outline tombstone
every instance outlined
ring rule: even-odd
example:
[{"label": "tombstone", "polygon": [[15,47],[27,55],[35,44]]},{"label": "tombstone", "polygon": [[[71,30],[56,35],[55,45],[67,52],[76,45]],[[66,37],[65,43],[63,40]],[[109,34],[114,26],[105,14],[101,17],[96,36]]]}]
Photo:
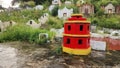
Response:
[{"label": "tombstone", "polygon": [[86,16],[91,15],[89,14],[94,14],[94,5],[86,3],[85,3],[81,5],[80,6],[80,10],[78,11]]},{"label": "tombstone", "polygon": [[90,44],[92,49],[97,50],[105,51],[106,49],[106,42],[100,41],[98,41],[90,40]]},{"label": "tombstone", "polygon": [[54,28],[50,29],[51,32],[55,32],[56,35],[54,36],[59,37],[63,37],[64,28],[59,29],[55,29]]},{"label": "tombstone", "polygon": [[44,16],[48,17],[50,15],[48,13],[44,13]]},{"label": "tombstone", "polygon": [[50,5],[49,10],[51,13],[53,9],[54,9],[55,5]]},{"label": "tombstone", "polygon": [[104,7],[106,8],[104,9],[106,14],[111,14],[115,13],[115,8],[113,4],[111,3],[110,3]]},{"label": "tombstone", "polygon": [[25,24],[32,27],[33,28],[40,28],[41,24],[37,24],[34,20],[30,20]]},{"label": "tombstone", "polygon": [[14,3],[16,4],[12,5],[12,8],[16,8],[19,9],[20,5],[20,3]]},{"label": "tombstone", "polygon": [[73,3],[70,1],[65,1],[65,5],[71,5]]},{"label": "tombstone", "polygon": [[8,30],[7,29],[7,27],[13,26],[17,24],[13,21],[10,21],[6,22],[2,22],[4,23],[0,22],[0,28],[1,32]]},{"label": "tombstone", "polygon": [[44,40],[44,42],[48,43],[49,42],[48,39],[48,34],[46,33],[40,33],[39,36],[39,40]]},{"label": "tombstone", "polygon": [[48,18],[49,14],[48,13],[44,13],[43,16],[42,16],[38,19],[39,23],[44,24],[48,21]]},{"label": "tombstone", "polygon": [[34,7],[36,10],[43,10],[44,7],[42,5],[38,5]]},{"label": "tombstone", "polygon": [[55,5],[59,4],[60,0],[52,0],[52,4]]},{"label": "tombstone", "polygon": [[111,32],[110,36],[120,36],[120,35],[119,31],[115,31]]},{"label": "tombstone", "polygon": [[55,32],[55,36],[54,40],[57,42],[61,42],[62,40],[64,29],[64,28],[59,29],[55,29],[54,28],[50,29],[51,32]]},{"label": "tombstone", "polygon": [[65,7],[63,9],[59,9],[58,12],[58,17],[61,19],[66,19],[72,16],[70,15],[73,14],[73,9],[71,9],[73,8],[69,9]]},{"label": "tombstone", "polygon": [[95,28],[97,27],[92,25],[91,28],[91,32],[95,33],[97,29]]},{"label": "tombstone", "polygon": [[120,35],[119,31],[113,31],[113,33],[112,31],[109,37],[109,38],[116,39],[120,39]]},{"label": "tombstone", "polygon": [[104,33],[110,34],[110,32],[108,28],[103,28]]}]

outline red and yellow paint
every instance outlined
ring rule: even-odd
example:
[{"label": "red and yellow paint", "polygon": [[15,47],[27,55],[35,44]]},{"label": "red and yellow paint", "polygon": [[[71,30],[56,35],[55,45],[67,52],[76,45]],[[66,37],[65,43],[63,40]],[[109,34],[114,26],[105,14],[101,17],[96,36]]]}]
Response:
[{"label": "red and yellow paint", "polygon": [[70,53],[68,54],[81,55],[87,55],[91,52],[90,41],[90,22],[85,19],[87,18],[83,18],[81,14],[74,14],[70,17],[72,18],[70,18],[65,22],[64,27],[63,42],[62,46],[63,52]]}]

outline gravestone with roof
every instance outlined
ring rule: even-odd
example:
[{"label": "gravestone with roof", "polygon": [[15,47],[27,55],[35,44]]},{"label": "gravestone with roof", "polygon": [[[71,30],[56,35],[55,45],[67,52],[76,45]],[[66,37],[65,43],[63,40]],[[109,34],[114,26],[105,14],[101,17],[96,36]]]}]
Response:
[{"label": "gravestone with roof", "polygon": [[58,16],[61,20],[62,17],[62,19],[66,19],[70,17],[71,15],[72,13],[73,15],[73,9],[71,9],[73,8],[69,9],[66,7],[62,8],[64,9],[59,9],[58,12]]},{"label": "gravestone with roof", "polygon": [[115,7],[111,2],[107,4],[104,9],[106,14],[111,14],[115,13]]},{"label": "gravestone with roof", "polygon": [[81,9],[78,11],[86,16],[89,16],[90,14],[94,14],[94,5],[88,3],[85,3],[81,4],[79,8]]}]

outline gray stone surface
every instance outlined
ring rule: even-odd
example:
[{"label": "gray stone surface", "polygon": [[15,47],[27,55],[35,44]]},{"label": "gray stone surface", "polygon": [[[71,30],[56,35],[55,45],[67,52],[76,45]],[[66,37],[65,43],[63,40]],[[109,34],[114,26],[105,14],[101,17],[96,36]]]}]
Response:
[{"label": "gray stone surface", "polygon": [[17,57],[17,50],[16,49],[11,47],[7,47],[0,45],[0,68],[18,68],[17,65],[18,67],[17,62],[18,58]]}]

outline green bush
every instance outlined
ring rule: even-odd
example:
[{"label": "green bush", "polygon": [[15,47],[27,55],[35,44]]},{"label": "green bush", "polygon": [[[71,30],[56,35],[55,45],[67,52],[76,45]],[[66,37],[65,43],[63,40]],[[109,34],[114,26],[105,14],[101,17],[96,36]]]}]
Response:
[{"label": "green bush", "polygon": [[120,24],[119,26],[120,23],[118,19],[120,18],[116,16],[112,16],[108,18],[104,17],[106,16],[102,16],[100,17],[96,17],[92,20],[92,24],[95,24],[101,27],[109,28],[116,29],[120,29]]},{"label": "green bush", "polygon": [[[28,41],[26,42],[34,43],[38,44],[45,43],[44,40],[51,40],[54,35],[54,33],[53,33],[48,30],[45,30],[41,29],[43,30],[39,29],[34,29],[28,26],[24,25],[18,25],[8,28],[8,30],[7,31],[0,34],[0,42],[13,41]],[[41,33],[48,33],[49,37],[46,39],[44,39],[40,40],[39,37],[40,32]]]},{"label": "green bush", "polygon": [[37,18],[40,18],[43,14],[45,11],[37,10],[28,10],[24,9],[26,10],[17,11],[9,12],[11,13],[6,12],[0,13],[0,20],[4,21],[8,21],[12,20],[18,23],[25,23],[29,20],[32,19],[36,21],[39,19]]},{"label": "green bush", "polygon": [[58,15],[58,11],[59,7],[57,6],[55,6],[52,11],[51,14],[53,16],[57,16]]},{"label": "green bush", "polygon": [[55,17],[51,17],[50,15],[49,20],[47,23],[51,28],[54,28],[58,29],[63,27],[63,21]]}]

